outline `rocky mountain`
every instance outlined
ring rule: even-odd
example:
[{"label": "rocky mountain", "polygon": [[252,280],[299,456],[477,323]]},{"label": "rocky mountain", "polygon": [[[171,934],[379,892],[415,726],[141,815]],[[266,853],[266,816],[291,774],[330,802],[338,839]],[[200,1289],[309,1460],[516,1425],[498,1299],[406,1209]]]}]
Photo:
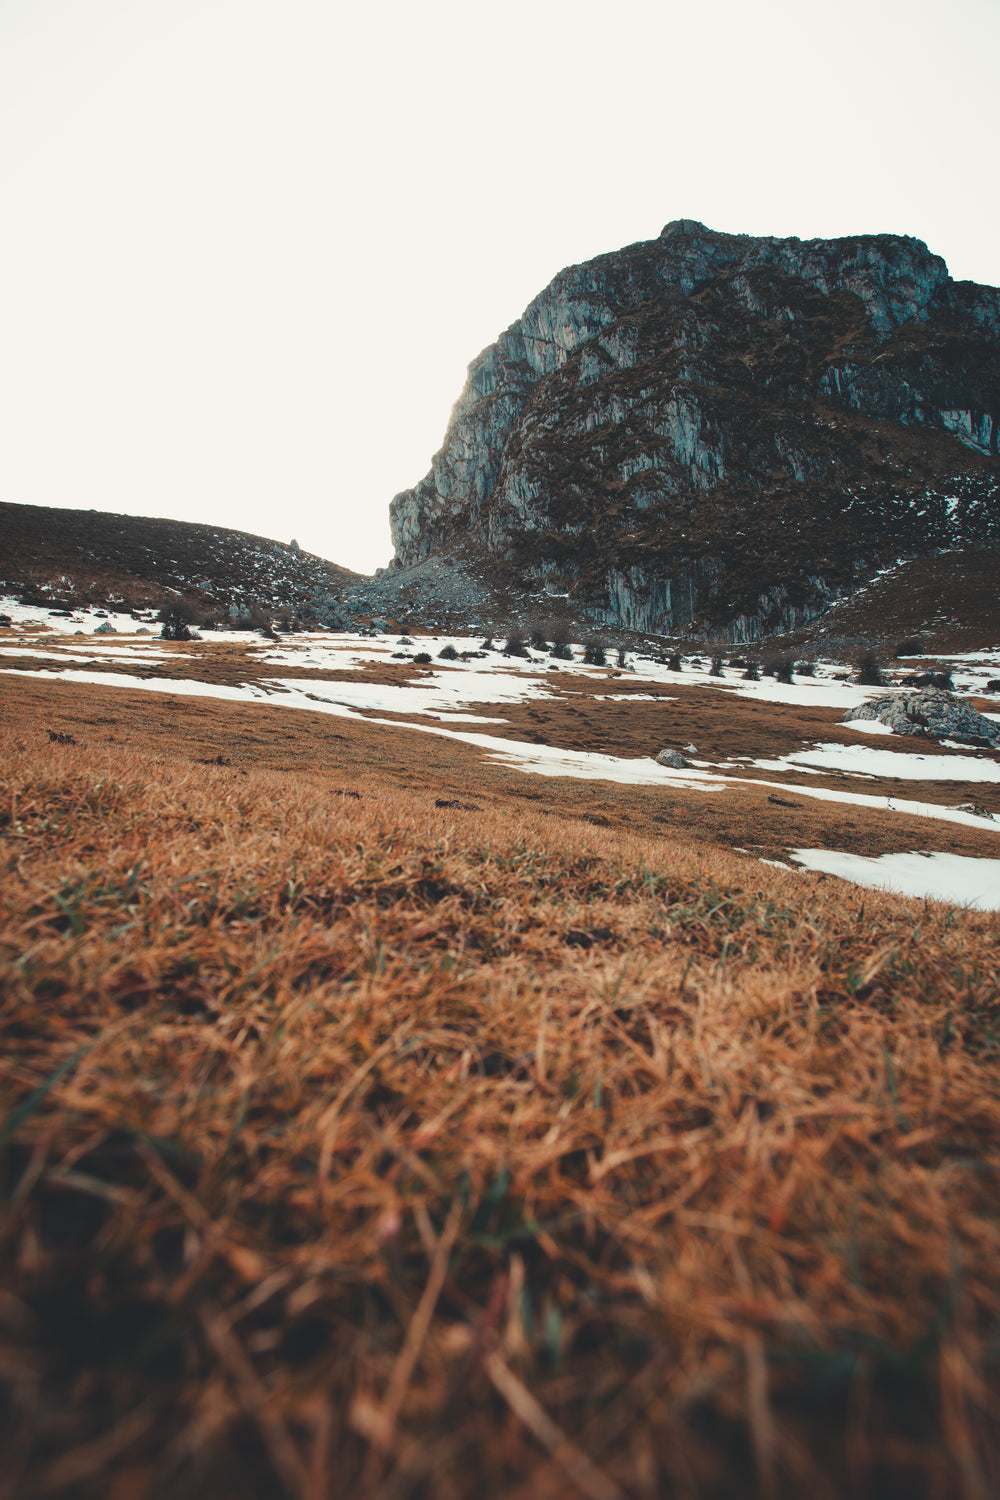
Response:
[{"label": "rocky mountain", "polygon": [[1000,541],[1000,290],[950,279],[945,263],[917,239],[888,235],[809,241],[717,233],[692,220],[669,223],[658,237],[562,271],[516,322],[473,362],[440,451],[423,481],[391,502],[395,569],[411,570],[431,558],[471,567],[492,586],[550,589],[607,625],[663,633],[709,628],[739,639],[798,626],[892,559],[950,548],[993,549]]},{"label": "rocky mountain", "polygon": [[126,608],[157,608],[182,594],[207,607],[239,612],[253,601],[268,606],[301,606],[309,602],[320,615],[337,614],[336,602],[358,575],[296,547],[226,527],[98,512],[0,503],[0,591],[38,605],[114,605]]}]

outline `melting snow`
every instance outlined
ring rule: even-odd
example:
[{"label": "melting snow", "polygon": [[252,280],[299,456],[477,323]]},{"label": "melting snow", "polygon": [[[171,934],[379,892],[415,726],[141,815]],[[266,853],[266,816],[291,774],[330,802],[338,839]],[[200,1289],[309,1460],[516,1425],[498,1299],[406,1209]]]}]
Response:
[{"label": "melting snow", "polygon": [[867,745],[820,744],[811,749],[793,753],[774,763],[767,763],[767,768],[805,768],[816,767],[836,772],[920,781],[951,780],[970,782],[1000,782],[1000,762],[967,754],[931,755],[884,750]]},{"label": "melting snow", "polygon": [[872,857],[824,849],[799,849],[790,851],[790,856],[807,869],[835,875],[858,884],[910,896],[923,897],[980,910],[1000,910],[1000,859],[980,858],[947,853],[895,853]]}]

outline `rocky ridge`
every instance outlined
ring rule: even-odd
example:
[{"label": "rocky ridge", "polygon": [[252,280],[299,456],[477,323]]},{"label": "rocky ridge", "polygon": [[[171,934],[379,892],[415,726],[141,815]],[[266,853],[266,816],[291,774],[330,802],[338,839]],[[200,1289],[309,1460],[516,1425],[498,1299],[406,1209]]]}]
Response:
[{"label": "rocky ridge", "polygon": [[944,262],[917,239],[886,234],[815,242],[724,234],[678,219],[656,238],[562,271],[508,330],[473,362],[443,443],[425,480],[392,500],[395,568],[413,569],[429,559],[460,561],[490,587],[567,594],[579,613],[608,626],[667,634],[708,627],[737,641],[799,626],[888,559],[948,547],[994,547],[1000,539],[1000,291],[950,279]]}]

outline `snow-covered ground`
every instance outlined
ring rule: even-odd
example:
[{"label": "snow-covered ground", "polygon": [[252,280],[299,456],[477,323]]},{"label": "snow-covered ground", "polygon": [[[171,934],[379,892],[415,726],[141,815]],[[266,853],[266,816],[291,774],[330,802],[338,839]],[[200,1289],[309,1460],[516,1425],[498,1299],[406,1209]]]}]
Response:
[{"label": "snow-covered ground", "polygon": [[[960,753],[932,756],[862,743],[855,745],[820,744],[775,760],[699,761],[681,771],[662,767],[652,760],[559,749],[446,726],[504,723],[503,717],[467,712],[472,705],[497,707],[554,696],[550,672],[605,683],[618,668],[585,665],[582,647],[574,646],[572,660],[556,662],[544,654],[522,658],[480,653],[481,637],[418,638],[407,652],[427,651],[434,666],[399,684],[373,682],[362,676],[335,681],[289,675],[229,686],[184,679],[147,678],[135,673],[86,670],[100,663],[134,666],[179,655],[196,662],[198,646],[164,648],[158,640],[137,640],[133,634],[82,641],[69,635],[76,622],[53,616],[52,630],[38,631],[39,613],[6,601],[0,612],[22,612],[22,638],[0,646],[0,656],[33,656],[52,665],[36,669],[0,667],[0,672],[170,694],[276,706],[357,719],[361,713],[430,717],[440,722],[407,727],[453,738],[482,750],[489,758],[531,774],[601,779],[623,784],[669,785],[708,792],[743,782],[821,800],[888,810],[1000,831],[1000,824],[959,809],[856,791],[809,786],[808,778],[827,774],[920,780],[1000,781],[1000,765],[991,758]],[[648,684],[654,692],[599,694],[605,701],[671,701],[664,689],[688,684],[760,700],[851,709],[883,690],[839,681],[843,668],[820,662],[814,676],[799,676],[790,686],[766,677],[756,684],[710,674],[708,661],[675,673],[663,664],[629,654],[628,677],[638,686]],[[371,638],[317,631],[273,644],[255,642],[247,654],[259,669],[288,667],[350,674],[371,663],[388,664],[402,649],[395,635]],[[794,772],[802,779],[795,786],[758,779],[752,771]],[[214,632],[205,644],[248,643],[246,633]],[[979,670],[1000,672],[999,653],[974,653]],[[477,653],[468,660],[441,660],[439,652],[450,641],[458,652]],[[853,726],[868,735],[885,733],[886,726],[858,720]],[[368,718],[368,722],[400,725],[398,720]],[[135,631],[131,617],[118,617]]]},{"label": "snow-covered ground", "polygon": [[[0,613],[9,617],[15,627],[28,631],[44,630],[58,634],[92,633],[107,620],[117,633],[135,634],[141,627],[141,622],[136,621],[129,612],[107,611],[99,616],[89,609],[76,610],[68,617],[49,613],[48,609],[23,605],[10,596],[2,596],[0,600]],[[147,630],[158,630],[158,626],[146,625]]]},{"label": "snow-covered ground", "polygon": [[[705,768],[707,763],[678,771],[658,765],[653,759],[623,757],[539,745],[435,725],[402,725],[395,720],[368,717],[364,722],[435,734],[479,748],[491,759],[529,773],[607,781],[633,785],[659,785],[714,792],[741,783],[761,786],[788,794],[935,819],[1000,832],[1000,824],[962,810],[919,801],[797,784],[775,783],[741,774],[729,775]],[[347,684],[308,680],[277,679],[264,683],[233,686],[205,683],[192,679],[145,678],[125,673],[96,672],[75,668],[64,671],[0,668],[0,673],[165,693],[174,696],[215,698],[223,701],[257,703],[323,713],[342,718],[362,718],[358,710],[386,712],[384,686],[362,681]],[[463,716],[434,709],[427,716],[458,722]],[[475,701],[482,699],[483,683],[474,685]],[[816,774],[816,768],[799,766],[798,771]],[[774,762],[775,767],[785,769],[785,762]],[[388,699],[394,706],[402,700]],[[428,713],[426,706],[416,711]]]},{"label": "snow-covered ground", "polygon": [[755,761],[756,766],[771,769],[813,768],[847,774],[909,780],[932,781],[1000,782],[1000,762],[986,757],[980,758],[970,754],[932,755],[886,750],[867,745],[818,744],[810,749],[790,754],[777,761]]},{"label": "snow-covered ground", "polygon": [[789,856],[806,869],[828,873],[862,885],[910,896],[928,898],[958,906],[982,910],[1000,910],[1000,859],[979,858],[948,853],[894,853],[872,857],[825,849],[796,849]]}]

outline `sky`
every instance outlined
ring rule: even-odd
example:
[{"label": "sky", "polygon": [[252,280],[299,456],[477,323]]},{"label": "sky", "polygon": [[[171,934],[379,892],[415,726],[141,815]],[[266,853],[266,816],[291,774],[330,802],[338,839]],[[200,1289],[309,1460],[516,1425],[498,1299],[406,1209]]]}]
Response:
[{"label": "sky", "polygon": [[370,0],[364,5],[315,0],[0,0],[0,500],[218,523],[288,541],[365,573],[389,562],[388,502],[427,473],[471,361],[564,266],[657,234],[666,222],[684,216],[730,232],[815,237],[892,231],[923,238],[958,278],[1000,285],[995,176],[1000,0],[756,0],[504,0]]}]

